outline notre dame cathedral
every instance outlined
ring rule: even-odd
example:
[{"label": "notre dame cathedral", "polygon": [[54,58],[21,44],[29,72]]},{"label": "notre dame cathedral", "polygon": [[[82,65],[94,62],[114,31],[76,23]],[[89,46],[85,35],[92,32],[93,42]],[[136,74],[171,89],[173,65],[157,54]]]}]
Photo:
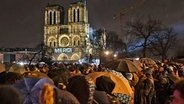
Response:
[{"label": "notre dame cathedral", "polygon": [[91,50],[90,46],[91,46],[89,38],[89,30],[88,15],[88,11],[86,6],[86,2],[85,0],[81,0],[81,1],[73,3],[71,3],[68,9],[67,23],[64,23],[65,16],[64,15],[64,9],[62,6],[58,5],[52,5],[48,4],[45,9],[45,15],[44,34],[44,42],[45,46],[49,47],[52,51],[52,59],[57,61],[70,60],[78,60],[85,55],[89,55]]}]

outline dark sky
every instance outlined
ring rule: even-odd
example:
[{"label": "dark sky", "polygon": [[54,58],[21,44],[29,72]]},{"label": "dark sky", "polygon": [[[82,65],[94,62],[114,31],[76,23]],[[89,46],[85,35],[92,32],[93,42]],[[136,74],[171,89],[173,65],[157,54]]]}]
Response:
[{"label": "dark sky", "polygon": [[[79,1],[77,0],[2,0],[0,4],[0,47],[34,47],[42,41],[43,37],[44,12],[44,9],[47,3],[55,4],[59,4],[65,7],[65,10],[67,10],[70,3],[74,1]],[[176,31],[180,33],[180,36],[184,37],[182,33],[184,33],[184,0],[144,0],[144,2],[140,2],[143,0],[89,0],[88,2],[89,20],[91,27],[96,28],[100,28],[104,27],[108,30],[119,32],[119,22],[118,18],[113,19],[113,15],[118,13],[124,9],[129,7],[132,5],[139,4],[133,9],[128,12],[123,16],[122,21],[124,22],[133,17],[142,16],[153,16],[160,19],[168,25],[175,27]]]}]

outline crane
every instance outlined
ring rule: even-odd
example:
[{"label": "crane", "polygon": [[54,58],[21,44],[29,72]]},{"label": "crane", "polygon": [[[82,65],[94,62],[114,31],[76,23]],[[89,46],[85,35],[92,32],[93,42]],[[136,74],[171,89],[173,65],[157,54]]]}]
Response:
[{"label": "crane", "polygon": [[113,19],[119,18],[120,27],[120,31],[122,34],[122,17],[129,12],[135,9],[144,3],[145,0],[138,0],[137,3],[135,3],[132,5],[124,9],[123,9],[119,12],[115,14],[114,13]]}]

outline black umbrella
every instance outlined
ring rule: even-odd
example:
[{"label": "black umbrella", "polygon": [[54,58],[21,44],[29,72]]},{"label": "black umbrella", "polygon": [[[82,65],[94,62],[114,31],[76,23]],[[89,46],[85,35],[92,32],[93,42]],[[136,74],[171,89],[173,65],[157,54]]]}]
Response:
[{"label": "black umbrella", "polygon": [[22,76],[19,74],[14,72],[10,72],[4,71],[5,72],[1,72],[0,75],[0,84],[13,84],[18,80],[22,79]]}]

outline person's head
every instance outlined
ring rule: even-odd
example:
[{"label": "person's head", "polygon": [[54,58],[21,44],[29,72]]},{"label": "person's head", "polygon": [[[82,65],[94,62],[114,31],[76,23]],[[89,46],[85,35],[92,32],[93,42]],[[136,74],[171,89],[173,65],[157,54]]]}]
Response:
[{"label": "person's head", "polygon": [[173,98],[171,104],[184,104],[184,79],[180,79],[182,80],[177,81],[174,86],[173,93]]},{"label": "person's head", "polygon": [[13,87],[6,85],[2,85],[4,86],[0,86],[0,100],[1,104],[21,104],[22,102],[20,93]]},{"label": "person's head", "polygon": [[75,75],[80,75],[81,73],[79,69],[76,65],[71,65],[71,67],[70,65],[68,69],[70,73],[70,77],[77,76]]},{"label": "person's head", "polygon": [[73,94],[79,101],[81,104],[88,104],[90,101],[90,104],[93,98],[93,95],[95,88],[93,81],[89,78],[84,76],[78,75],[70,78],[69,78],[68,82],[69,82],[67,86],[67,90]]},{"label": "person's head", "polygon": [[159,72],[163,72],[164,71],[164,67],[160,66],[158,69]]},{"label": "person's head", "polygon": [[146,77],[151,77],[152,75],[152,70],[149,68],[147,68],[145,72]]},{"label": "person's head", "polygon": [[105,76],[101,76],[96,79],[96,84],[95,82],[96,86],[96,90],[103,91],[104,91],[109,94],[111,94],[115,86],[115,84],[109,77]]},{"label": "person's head", "polygon": [[125,74],[127,79],[131,81],[133,78],[133,74],[131,73],[127,73]]}]

